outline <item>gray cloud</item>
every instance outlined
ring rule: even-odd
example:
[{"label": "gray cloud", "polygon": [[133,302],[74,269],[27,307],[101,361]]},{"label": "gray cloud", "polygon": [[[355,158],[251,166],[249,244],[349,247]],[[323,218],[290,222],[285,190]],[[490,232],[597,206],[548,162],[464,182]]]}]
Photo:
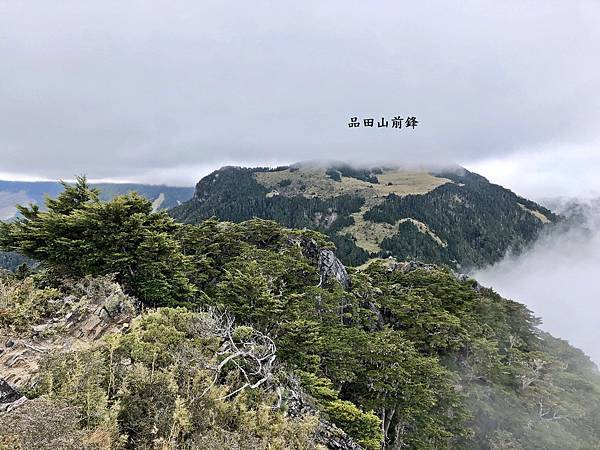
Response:
[{"label": "gray cloud", "polygon": [[[0,151],[3,173],[55,178],[85,172],[92,177],[189,184],[215,166],[232,162],[244,164],[285,163],[314,158],[347,159],[358,161],[469,162],[527,154],[558,144],[577,148],[599,142],[600,96],[596,85],[600,75],[600,3],[590,0],[572,1],[360,2],[356,1],[332,2],[135,1],[39,2],[0,1]],[[389,116],[414,114],[421,122],[415,131],[346,128],[347,118]]]}]

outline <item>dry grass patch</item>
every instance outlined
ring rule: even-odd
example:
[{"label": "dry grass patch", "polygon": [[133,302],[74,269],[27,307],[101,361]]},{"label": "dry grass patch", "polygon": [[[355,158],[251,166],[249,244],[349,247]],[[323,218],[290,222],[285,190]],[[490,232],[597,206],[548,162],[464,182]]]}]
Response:
[{"label": "dry grass patch", "polygon": [[440,245],[447,245],[427,227],[427,225],[413,219],[402,219],[393,224],[372,222],[364,219],[364,213],[384,201],[386,197],[392,193],[399,196],[424,194],[442,185],[451,181],[447,179],[434,176],[425,171],[397,169],[386,169],[380,174],[376,175],[380,183],[372,183],[354,178],[342,176],[340,181],[336,181],[327,176],[325,168],[307,166],[296,170],[286,170],[271,172],[256,172],[254,175],[258,182],[270,189],[267,198],[279,195],[290,197],[296,196],[329,198],[346,194],[365,198],[365,203],[359,211],[351,215],[354,219],[354,224],[341,230],[339,234],[348,234],[356,239],[356,245],[371,253],[376,253],[380,251],[380,244],[386,237],[390,237],[397,233],[399,224],[404,221],[411,220],[421,232],[428,235]]},{"label": "dry grass patch", "polygon": [[385,238],[390,237],[398,233],[398,228],[401,223],[408,221],[415,225],[419,232],[427,235],[431,238],[439,245],[443,247],[447,247],[447,243],[438,236],[424,223],[412,218],[406,218],[398,220],[394,224],[384,223],[378,223],[365,220],[363,216],[364,212],[362,208],[359,212],[352,214],[356,223],[341,230],[339,234],[349,234],[356,239],[356,245],[371,253],[376,253],[381,250],[380,245]]},{"label": "dry grass patch", "polygon": [[342,177],[340,182],[327,177],[325,168],[317,168],[307,167],[296,170],[289,169],[273,172],[256,172],[254,175],[257,181],[271,190],[270,195],[296,196],[301,195],[307,197],[332,197],[347,194],[364,197],[369,205],[373,205],[378,203],[391,193],[401,196],[411,194],[424,194],[450,181],[446,179],[434,176],[424,171],[416,171],[397,169],[387,169],[377,176],[380,183],[376,184],[349,177]]},{"label": "dry grass patch", "polygon": [[519,203],[518,204],[520,208],[528,212],[541,221],[542,223],[547,224],[551,222],[544,214],[536,210],[532,210],[526,207],[523,204]]}]

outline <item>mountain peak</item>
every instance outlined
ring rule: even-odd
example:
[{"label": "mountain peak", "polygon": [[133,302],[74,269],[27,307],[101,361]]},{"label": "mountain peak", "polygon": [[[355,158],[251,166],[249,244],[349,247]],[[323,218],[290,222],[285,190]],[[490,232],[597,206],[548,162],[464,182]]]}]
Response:
[{"label": "mountain peak", "polygon": [[170,212],[179,221],[194,222],[213,216],[236,222],[258,217],[277,221],[288,227],[313,229],[327,234],[337,247],[337,254],[346,264],[359,265],[371,258],[393,256],[399,259],[414,259],[464,268],[483,266],[498,261],[509,250],[518,251],[534,240],[542,229],[559,219],[551,211],[459,166],[436,169],[404,168],[397,165],[359,166],[338,162],[309,161],[273,168],[224,167],[199,180],[193,199],[175,208]]}]

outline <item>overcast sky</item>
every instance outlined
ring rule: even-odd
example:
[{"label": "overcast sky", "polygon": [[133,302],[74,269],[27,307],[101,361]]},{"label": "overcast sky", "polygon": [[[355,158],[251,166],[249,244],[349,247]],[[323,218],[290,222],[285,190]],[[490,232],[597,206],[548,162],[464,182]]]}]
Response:
[{"label": "overcast sky", "polygon": [[[475,170],[528,196],[569,195],[600,191],[600,95],[600,3],[596,1],[397,1],[188,1],[0,1],[0,178],[69,178],[85,172],[90,178],[190,185],[207,172],[223,164],[264,165],[319,158],[372,162],[395,160],[408,163],[457,162]],[[349,117],[388,118],[414,116],[420,121],[415,129],[348,128]]]}]

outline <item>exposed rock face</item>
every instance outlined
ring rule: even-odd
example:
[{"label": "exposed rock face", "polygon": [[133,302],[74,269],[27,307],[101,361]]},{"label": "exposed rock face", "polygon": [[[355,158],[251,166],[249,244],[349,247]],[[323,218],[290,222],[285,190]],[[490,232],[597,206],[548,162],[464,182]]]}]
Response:
[{"label": "exposed rock face", "polygon": [[26,397],[23,396],[16,390],[7,382],[1,379],[0,380],[0,413],[8,412],[26,401]]},{"label": "exposed rock face", "polygon": [[412,261],[398,262],[392,262],[389,267],[389,271],[394,271],[398,270],[406,273],[414,271],[419,269],[427,271],[434,271],[437,267],[436,265],[424,263],[416,260],[410,260]]},{"label": "exposed rock face", "polygon": [[338,281],[345,290],[349,290],[351,285],[351,281],[349,276],[345,267],[332,250],[322,247],[313,239],[302,237],[292,237],[290,241],[300,246],[304,255],[318,267],[320,275],[320,283],[322,284],[331,279]]},{"label": "exposed rock face", "polygon": [[340,429],[331,423],[320,419],[317,430],[316,439],[317,442],[327,446],[328,449],[343,450],[363,450],[361,446],[355,442],[345,433]]},{"label": "exposed rock face", "polygon": [[454,272],[452,272],[455,278],[460,282],[462,282],[471,281],[473,290],[477,291],[475,292],[480,292],[480,291],[485,288],[481,285],[474,279],[468,275],[467,274],[459,273],[452,271]]},{"label": "exposed rock face", "polygon": [[15,333],[5,329],[0,329],[0,413],[9,411],[25,401],[25,397],[20,396],[19,389],[29,386],[33,383],[41,361],[45,356],[53,352],[65,352],[83,348],[107,333],[120,331],[127,327],[135,312],[132,300],[119,290],[106,297],[94,299],[90,298],[82,299],[70,296],[61,299],[63,310],[71,310],[62,316],[45,318],[42,323],[34,324],[28,333]]},{"label": "exposed rock face", "polygon": [[318,254],[318,266],[321,276],[322,281],[333,278],[337,280],[346,291],[350,288],[350,279],[345,267],[335,255],[332,250],[320,248]]},{"label": "exposed rock face", "polygon": [[[320,417],[315,437],[317,443],[325,446],[329,449],[338,450],[362,450],[364,449],[342,430],[332,423]],[[292,383],[296,385],[291,390],[288,402],[288,415],[294,418],[298,418],[308,414],[309,415],[318,414],[316,409],[311,403],[297,383]]]},{"label": "exposed rock face", "polygon": [[320,419],[317,431],[316,442],[326,445],[328,449],[343,450],[361,450],[364,448],[355,442],[343,431],[331,423]]}]

